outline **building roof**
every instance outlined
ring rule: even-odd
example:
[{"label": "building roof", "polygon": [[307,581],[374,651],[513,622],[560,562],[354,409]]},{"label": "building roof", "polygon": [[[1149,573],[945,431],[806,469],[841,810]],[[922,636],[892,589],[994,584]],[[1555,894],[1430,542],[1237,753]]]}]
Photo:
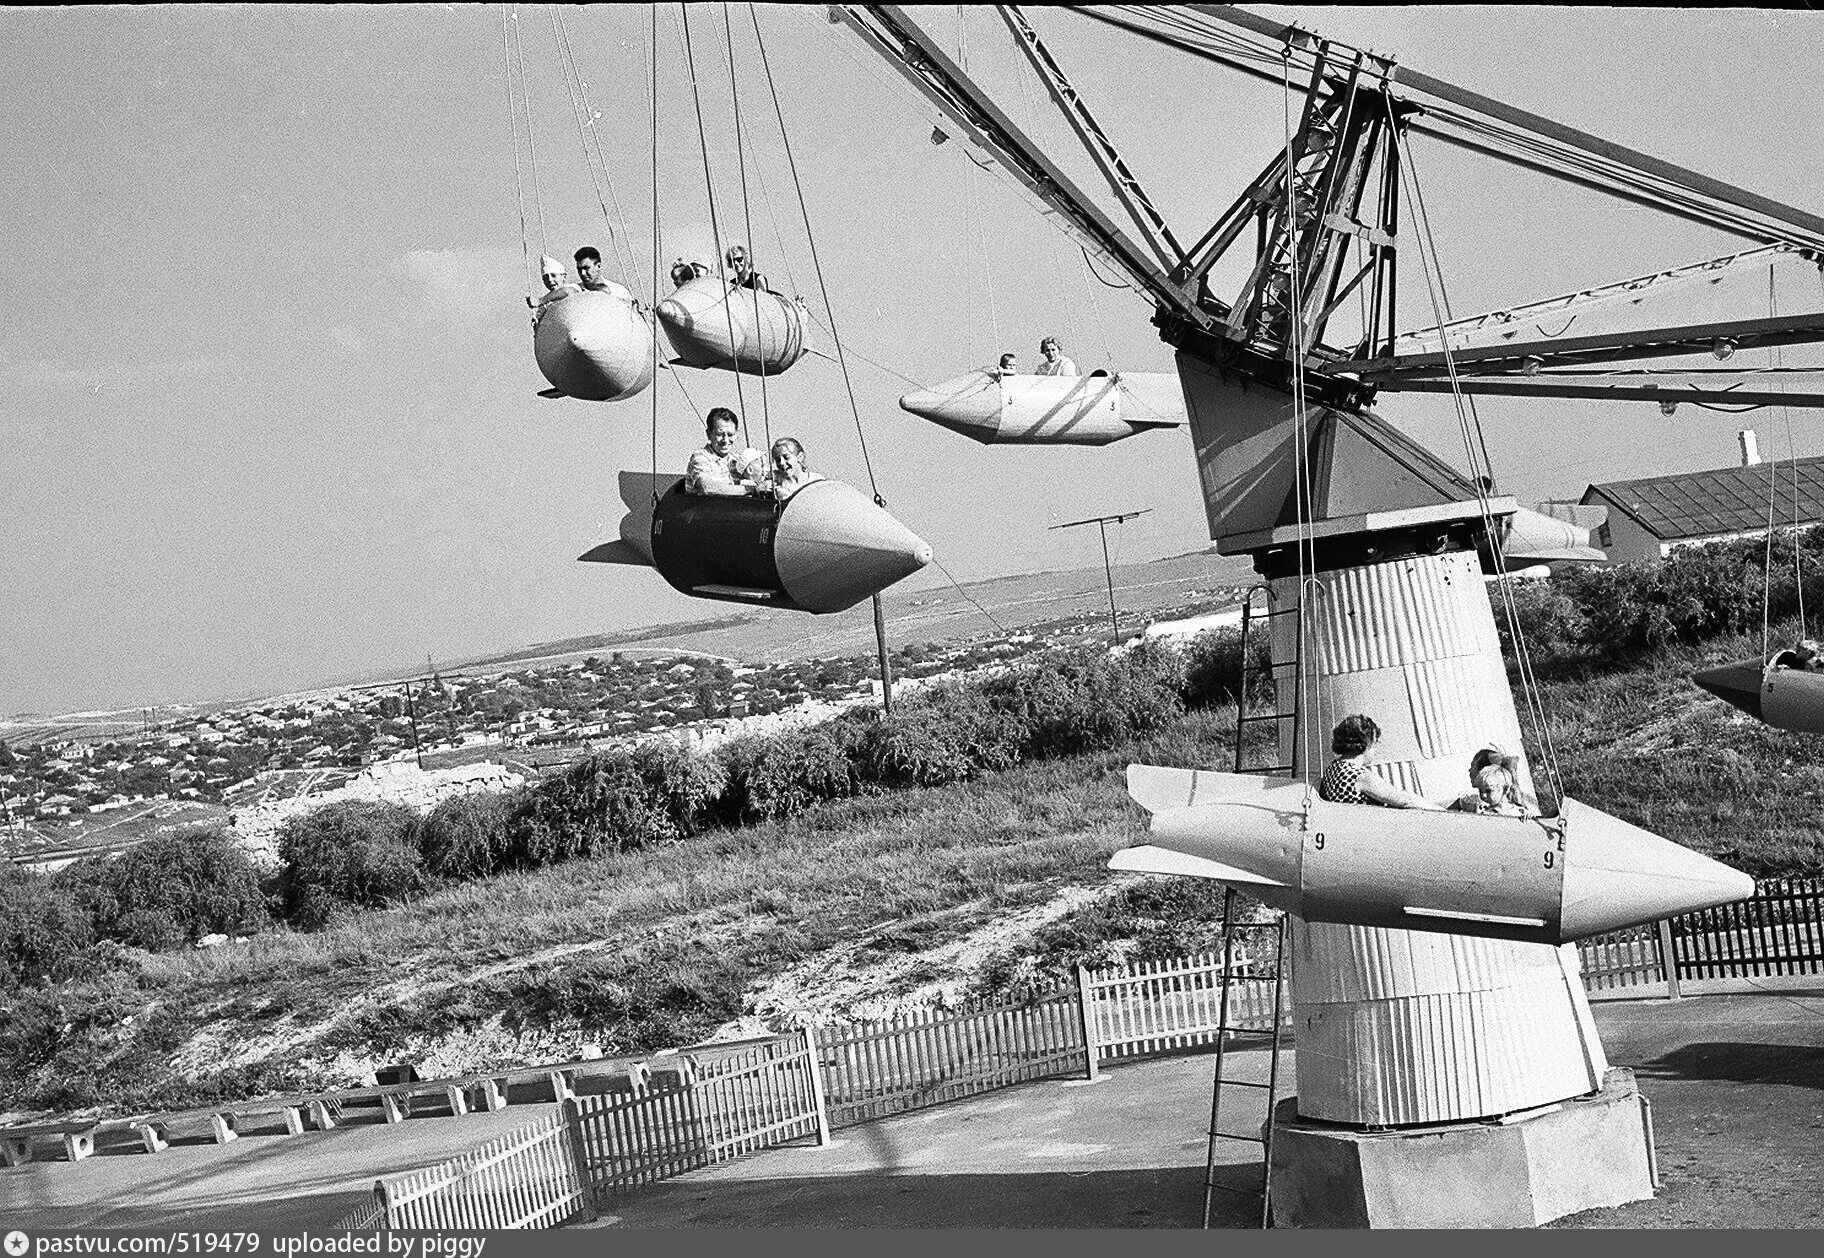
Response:
[{"label": "building roof", "polygon": [[1824,456],[1813,457],[1590,485],[1581,500],[1588,505],[1597,495],[1665,541],[1761,531],[1767,528],[1771,482],[1775,526],[1824,522]]}]

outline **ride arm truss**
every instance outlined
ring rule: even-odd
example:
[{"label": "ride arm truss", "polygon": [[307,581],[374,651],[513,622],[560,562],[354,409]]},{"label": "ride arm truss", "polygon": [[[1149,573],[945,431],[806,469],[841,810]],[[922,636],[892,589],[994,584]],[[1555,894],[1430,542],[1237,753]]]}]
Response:
[{"label": "ride arm truss", "polygon": [[[1122,270],[1162,306],[1198,326],[1207,326],[1226,313],[1226,307],[1204,309],[1195,286],[1174,279],[1153,252],[1130,238],[1049,158],[899,6],[831,5],[830,16],[855,31],[973,144],[1009,171],[1046,208],[1059,215],[1080,238]],[[1086,140],[1092,155],[1105,170],[1112,150],[1104,138],[1100,144]],[[1126,202],[1138,188],[1122,165],[1117,176],[1127,184]],[[1071,115],[1079,129],[1086,123],[1099,138],[1100,131],[1086,115]],[[1136,217],[1144,225],[1149,220],[1143,212]],[[1034,49],[1022,42],[1030,57]]]},{"label": "ride arm truss", "polygon": [[1775,262],[1799,253],[1795,246],[1775,243],[1715,258],[1495,311],[1484,312],[1446,322],[1443,327],[1417,328],[1397,335],[1396,347],[1419,353],[1447,338],[1455,346],[1493,335],[1511,341],[1526,324],[1548,319],[1570,318],[1597,307],[1623,302],[1639,302],[1650,294],[1701,282],[1718,283],[1727,271],[1750,263]]},{"label": "ride arm truss", "polygon": [[1824,407],[1824,370],[1813,368],[1750,370],[1631,370],[1572,372],[1547,375],[1452,375],[1442,370],[1427,374],[1416,373],[1375,383],[1378,388],[1390,392],[1462,393],[1468,395],[1659,402],[1665,408],[1682,401],[1743,410],[1759,406]]},{"label": "ride arm truss", "polygon": [[[1386,88],[1404,88],[1403,102],[1420,110],[1409,122],[1412,131],[1565,181],[1766,244],[1785,243],[1824,257],[1824,218],[1795,208],[1365,53],[1378,66]],[[1182,6],[1086,6],[1078,13],[1278,85],[1286,64],[1301,72],[1314,64],[1313,37],[1306,32],[1233,6],[1190,5]]]}]

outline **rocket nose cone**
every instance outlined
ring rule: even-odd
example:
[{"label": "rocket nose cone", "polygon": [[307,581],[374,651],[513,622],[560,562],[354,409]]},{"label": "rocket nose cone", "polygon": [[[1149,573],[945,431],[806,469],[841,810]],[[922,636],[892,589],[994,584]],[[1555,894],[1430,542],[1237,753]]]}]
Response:
[{"label": "rocket nose cone", "polygon": [[1616,818],[1567,798],[1565,802],[1567,850],[1564,876],[1561,926],[1563,939],[1568,942],[1744,899],[1754,894],[1755,882],[1750,876]]},{"label": "rocket nose cone", "polygon": [[1762,693],[1763,667],[1759,661],[1740,661],[1693,674],[1692,680],[1705,690],[1758,719],[1762,717],[1761,697]]},{"label": "rocket nose cone", "polygon": [[852,486],[834,481],[820,481],[805,487],[792,497],[779,519],[773,554],[781,585],[798,605],[814,612],[840,611],[922,569],[933,557],[930,545]]},{"label": "rocket nose cone", "polygon": [[1000,425],[1003,402],[1000,380],[979,370],[903,396],[899,400],[901,409],[984,443],[992,439]]}]

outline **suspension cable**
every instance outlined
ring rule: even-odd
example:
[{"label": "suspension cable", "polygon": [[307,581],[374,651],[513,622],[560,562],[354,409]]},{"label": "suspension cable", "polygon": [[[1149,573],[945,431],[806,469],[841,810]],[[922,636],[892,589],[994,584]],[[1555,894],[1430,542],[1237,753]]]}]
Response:
[{"label": "suspension cable", "polygon": [[512,61],[509,28],[508,6],[503,3],[500,7],[502,27],[503,67],[503,79],[506,89],[515,178],[516,204],[521,229],[522,257],[529,293],[534,291],[529,254],[529,235],[524,202],[523,180],[521,171],[518,117],[513,86]]},{"label": "suspension cable", "polygon": [[549,253],[536,156],[536,148],[532,118],[532,104],[529,91],[529,80],[525,70],[523,54],[523,34],[520,26],[517,4],[512,11],[511,25],[514,56],[518,70],[521,103],[525,118],[528,155],[532,180],[534,205],[538,224],[542,256]]},{"label": "suspension cable", "polygon": [[[661,228],[659,163],[657,8],[656,3],[648,8],[649,20],[647,45],[652,206],[654,308],[656,313],[659,288],[659,270],[663,253]],[[657,466],[659,410],[657,379],[661,357],[659,348],[660,338],[655,318],[652,340],[653,377],[651,404],[651,488],[655,506],[657,501]]]},{"label": "suspension cable", "polygon": [[[1790,407],[1783,400],[1778,409],[1786,431],[1788,447],[1788,461],[1792,490],[1792,530],[1795,585],[1801,640],[1807,636],[1802,563],[1802,546],[1799,534],[1801,520],[1798,457]],[[1778,317],[1778,308],[1775,266],[1770,262],[1768,280],[1770,317]],[[1783,351],[1779,345],[1770,346],[1770,367],[1776,371],[1783,370]]]},{"label": "suspension cable", "polygon": [[952,587],[986,617],[996,630],[1004,634],[1008,631],[991,612],[971,596],[963,585],[954,577],[943,563],[934,556],[932,562],[949,581]]},{"label": "suspension cable", "polygon": [[[560,16],[557,5],[550,5],[548,12],[564,78],[578,132],[579,144],[621,275],[630,279],[637,273],[637,263],[628,240],[627,225],[600,149],[599,129],[595,125],[596,112],[591,104],[576,56],[567,18]],[[590,137],[593,132],[595,141],[594,161],[591,156]],[[611,199],[615,203],[612,217],[608,204]],[[605,182],[608,196],[602,195]]]},{"label": "suspension cable", "polygon": [[1562,809],[1563,783],[1558,756],[1548,721],[1506,567],[1505,551],[1495,528],[1488,501],[1492,477],[1485,436],[1473,399],[1463,393],[1453,351],[1441,330],[1452,317],[1441,267],[1418,175],[1408,146],[1389,105],[1389,123],[1400,157],[1401,179],[1413,201],[1419,240],[1421,268],[1439,334],[1472,480],[1493,560],[1503,611],[1514,647],[1523,698],[1542,756],[1542,766],[1558,808]]},{"label": "suspension cable", "polygon": [[714,189],[714,183],[694,56],[694,48],[689,26],[689,5],[681,2],[679,9],[683,25],[684,45],[687,59],[710,212],[713,242],[716,253],[716,271],[724,287],[722,302],[733,361],[733,367],[744,442],[751,447],[746,405],[741,380],[739,347],[735,334],[733,315],[734,295],[726,274],[726,257]]},{"label": "suspension cable", "polygon": [[[742,200],[742,206],[749,275],[753,275],[756,269],[753,255],[754,241],[749,190],[745,159],[746,143],[743,127],[732,37],[732,23],[726,1],[722,9]],[[763,428],[769,453],[772,445],[766,364],[763,357],[758,361],[762,404]],[[751,293],[755,329],[760,327],[760,289],[750,282],[746,290]]]},{"label": "suspension cable", "polygon": [[853,418],[871,491],[877,504],[884,505],[872,465],[865,434],[842,341],[837,331],[835,311],[831,303],[802,187],[767,52],[754,8],[750,5],[749,12],[761,61],[809,243],[813,266],[826,312],[830,319],[830,329]]},{"label": "suspension cable", "polygon": [[[1311,636],[1310,601],[1323,593],[1316,574],[1315,544],[1311,526],[1314,512],[1308,467],[1309,423],[1304,367],[1303,338],[1300,332],[1301,304],[1296,231],[1298,219],[1290,67],[1292,48],[1288,43],[1282,51],[1282,123],[1286,162],[1284,225],[1291,332],[1291,374],[1294,427],[1294,498],[1298,533],[1295,545],[1297,585],[1297,661],[1295,671],[1295,705],[1302,704],[1313,716],[1320,709],[1317,677],[1312,678],[1307,698]],[[1315,720],[1295,722],[1302,745],[1297,758],[1303,769],[1306,808],[1310,806],[1314,792],[1313,753],[1316,746]]]}]

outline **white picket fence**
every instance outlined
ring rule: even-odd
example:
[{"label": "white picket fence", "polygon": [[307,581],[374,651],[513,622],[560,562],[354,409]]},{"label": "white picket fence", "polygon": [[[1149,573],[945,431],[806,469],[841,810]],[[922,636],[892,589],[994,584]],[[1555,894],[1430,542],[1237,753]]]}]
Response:
[{"label": "white picket fence", "polygon": [[501,1230],[557,1227],[588,1211],[588,1197],[572,1147],[571,1101],[562,1112],[501,1137],[471,1153],[427,1169],[380,1181],[374,1189],[380,1216],[367,1226],[401,1230]]}]

